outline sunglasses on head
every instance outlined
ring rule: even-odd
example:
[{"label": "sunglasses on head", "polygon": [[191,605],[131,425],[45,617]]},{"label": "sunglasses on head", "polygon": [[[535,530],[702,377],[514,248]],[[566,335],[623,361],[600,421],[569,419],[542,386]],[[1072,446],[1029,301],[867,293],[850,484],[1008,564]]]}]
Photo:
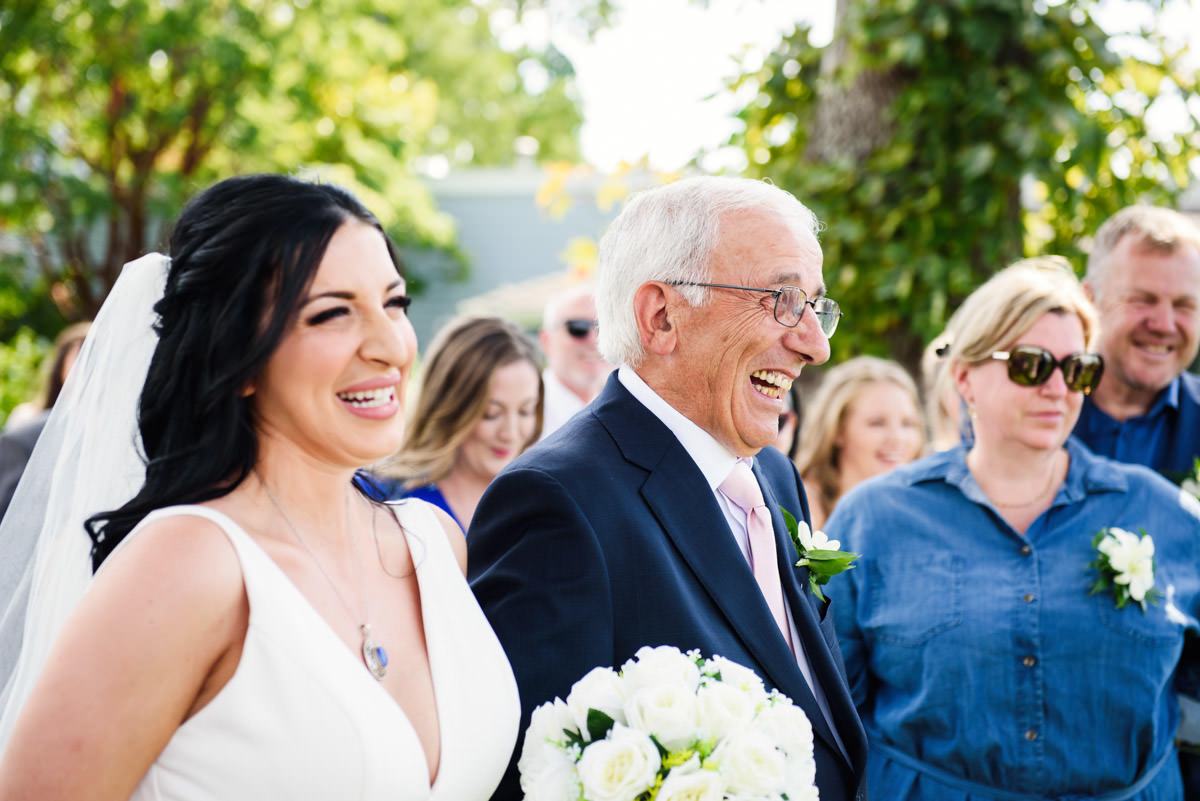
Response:
[{"label": "sunglasses on head", "polygon": [[1065,385],[1073,391],[1089,394],[1098,386],[1104,371],[1104,360],[1098,353],[1078,353],[1069,355],[1058,360],[1049,351],[1037,346],[1022,345],[1014,347],[1010,350],[993,352],[990,359],[1007,361],[1007,371],[1009,379],[1020,386],[1030,387],[1040,385],[1049,380],[1056,368],[1061,368]]},{"label": "sunglasses on head", "polygon": [[593,329],[598,329],[598,321],[590,319],[567,319],[564,324],[569,335],[575,338],[580,339],[586,338],[590,334]]}]

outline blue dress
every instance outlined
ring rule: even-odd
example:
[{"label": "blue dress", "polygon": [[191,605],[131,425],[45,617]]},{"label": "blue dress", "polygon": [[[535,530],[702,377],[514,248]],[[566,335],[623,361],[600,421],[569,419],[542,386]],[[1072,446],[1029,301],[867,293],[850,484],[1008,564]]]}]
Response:
[{"label": "blue dress", "polygon": [[[826,585],[853,693],[871,742],[867,776],[870,797],[889,800],[968,801],[1070,797],[1177,801],[1183,797],[1173,740],[1179,717],[1175,686],[1186,630],[1197,630],[1200,610],[1200,504],[1150,470],[1097,457],[1072,439],[1066,444],[1071,467],[1050,508],[1021,536],[1000,517],[967,469],[964,446],[933,456],[865,482],[840,499],[825,532],[862,556],[856,567]],[[1093,535],[1107,525],[1150,534],[1156,546],[1155,588],[1164,598],[1143,611],[1133,603],[1118,611],[1111,592],[1089,593],[1095,579]]]},{"label": "blue dress", "polygon": [[417,498],[441,508],[449,514],[465,533],[466,529],[435,484],[428,484],[408,489],[404,488],[402,479],[383,477],[373,474],[360,473],[357,479],[360,486],[374,499],[383,501],[407,498]]}]

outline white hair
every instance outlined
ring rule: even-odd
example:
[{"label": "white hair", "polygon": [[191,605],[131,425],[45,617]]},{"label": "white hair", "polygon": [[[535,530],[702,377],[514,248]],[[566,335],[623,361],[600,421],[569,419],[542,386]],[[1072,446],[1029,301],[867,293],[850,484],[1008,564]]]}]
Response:
[{"label": "white hair", "polygon": [[[813,213],[789,193],[771,183],[745,178],[702,176],[682,180],[635,194],[607,230],[600,243],[596,282],[596,297],[600,352],[611,363],[637,367],[645,355],[634,314],[633,301],[637,288],[648,281],[707,282],[712,254],[719,244],[721,220],[727,213],[749,209],[776,213],[798,233],[816,237],[821,225]],[[679,287],[683,299],[694,306],[707,302],[708,290],[704,287]]]}]

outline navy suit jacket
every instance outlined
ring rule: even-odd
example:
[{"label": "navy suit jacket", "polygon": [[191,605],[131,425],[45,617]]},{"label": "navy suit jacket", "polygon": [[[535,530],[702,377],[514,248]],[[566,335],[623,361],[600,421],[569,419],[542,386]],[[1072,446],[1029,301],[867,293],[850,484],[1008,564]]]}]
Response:
[{"label": "navy suit jacket", "polygon": [[[813,725],[818,787],[822,801],[852,800],[860,790],[867,750],[864,732],[850,695],[831,617],[808,589],[806,570],[792,567],[797,558],[779,507],[806,521],[809,511],[798,474],[788,458],[768,447],[756,457],[754,469],[774,521],[783,588],[814,676],[824,692],[849,761],[842,754],[699,468],[668,428],[626,390],[613,373],[600,397],[561,429],[515,461],[494,480],[475,511],[468,538],[468,575],[474,592],[503,645],[514,670],[521,695],[522,737],[533,709],[556,696],[566,698],[574,682],[597,665],[619,667],[642,646],[670,645],[723,656],[749,667],[802,708]],[[519,737],[510,770],[492,799],[521,799],[515,764],[523,744]]]}]

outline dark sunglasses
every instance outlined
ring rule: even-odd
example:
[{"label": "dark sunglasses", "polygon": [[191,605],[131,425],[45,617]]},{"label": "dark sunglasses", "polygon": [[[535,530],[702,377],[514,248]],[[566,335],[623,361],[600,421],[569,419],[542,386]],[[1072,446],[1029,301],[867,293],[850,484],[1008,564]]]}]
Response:
[{"label": "dark sunglasses", "polygon": [[1061,368],[1065,384],[1070,390],[1089,394],[1099,385],[1104,369],[1103,357],[1094,353],[1078,353],[1069,355],[1057,360],[1049,351],[1037,346],[1022,345],[1013,348],[1009,351],[998,351],[991,354],[991,359],[1007,361],[1008,379],[1021,386],[1030,387],[1040,385],[1048,381],[1056,368]]},{"label": "dark sunglasses", "polygon": [[593,329],[598,329],[598,321],[589,319],[569,319],[565,321],[565,327],[569,335],[575,338],[580,339],[586,338],[590,334]]}]

